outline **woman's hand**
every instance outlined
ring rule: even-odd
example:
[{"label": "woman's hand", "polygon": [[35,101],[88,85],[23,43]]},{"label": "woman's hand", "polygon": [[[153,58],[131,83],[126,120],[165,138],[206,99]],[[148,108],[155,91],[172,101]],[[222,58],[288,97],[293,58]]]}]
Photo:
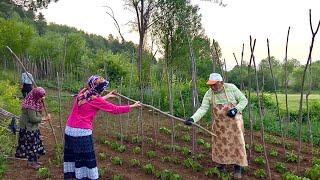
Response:
[{"label": "woman's hand", "polygon": [[50,121],[51,119],[51,114],[47,114],[47,116],[45,116],[41,119],[44,121]]},{"label": "woman's hand", "polygon": [[136,101],[135,103],[130,105],[130,109],[131,108],[141,107],[141,102],[140,101]]},{"label": "woman's hand", "polygon": [[104,96],[103,97],[104,101],[105,100],[109,98],[113,98],[118,96],[117,95],[113,94],[117,91],[113,90],[111,92]]}]

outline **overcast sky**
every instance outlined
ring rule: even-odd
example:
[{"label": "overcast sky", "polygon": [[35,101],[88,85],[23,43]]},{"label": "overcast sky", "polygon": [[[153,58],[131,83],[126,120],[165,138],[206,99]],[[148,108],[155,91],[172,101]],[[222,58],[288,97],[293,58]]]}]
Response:
[{"label": "overcast sky", "polygon": [[[257,39],[255,54],[257,59],[267,58],[267,38],[269,38],[271,55],[281,60],[285,57],[285,44],[288,27],[291,26],[288,51],[288,58],[297,58],[301,63],[305,64],[308,56],[311,39],[311,33],[309,23],[309,9],[311,9],[313,19],[314,31],[320,18],[320,4],[319,0],[226,0],[222,2],[228,5],[224,7],[219,6],[211,0],[191,0],[191,3],[199,6],[202,17],[202,24],[206,35],[218,41],[222,49],[223,56],[227,61],[228,68],[235,66],[235,62],[233,56],[233,51],[240,60],[242,43],[245,43],[245,55],[244,60],[248,61],[250,53],[249,44],[249,35]],[[47,21],[75,27],[89,33],[95,33],[107,37],[109,33],[118,36],[118,34],[111,18],[105,13],[106,9],[104,5],[110,6],[114,11],[115,15],[121,26],[125,39],[138,43],[138,34],[131,29],[126,23],[135,19],[135,14],[123,7],[123,0],[60,0],[56,3],[51,3],[48,8],[42,11]],[[313,54],[313,60],[320,60],[320,31],[316,39]]]}]

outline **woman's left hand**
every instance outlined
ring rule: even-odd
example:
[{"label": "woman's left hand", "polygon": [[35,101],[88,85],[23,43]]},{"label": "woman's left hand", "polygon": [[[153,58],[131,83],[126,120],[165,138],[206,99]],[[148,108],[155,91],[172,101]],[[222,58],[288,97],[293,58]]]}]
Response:
[{"label": "woman's left hand", "polygon": [[118,96],[112,93],[115,93],[117,91],[113,90],[111,92],[104,96],[103,95],[103,99],[105,99],[105,100],[109,98],[113,98]]}]

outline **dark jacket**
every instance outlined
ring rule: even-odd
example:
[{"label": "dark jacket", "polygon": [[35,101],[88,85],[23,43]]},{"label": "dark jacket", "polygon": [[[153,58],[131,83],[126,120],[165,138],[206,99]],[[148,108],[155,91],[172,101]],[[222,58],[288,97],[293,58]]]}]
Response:
[{"label": "dark jacket", "polygon": [[19,123],[20,128],[26,127],[27,131],[34,131],[39,129],[39,123],[41,123],[42,119],[40,112],[30,109],[26,109],[22,108],[22,112],[20,120],[20,125]]}]

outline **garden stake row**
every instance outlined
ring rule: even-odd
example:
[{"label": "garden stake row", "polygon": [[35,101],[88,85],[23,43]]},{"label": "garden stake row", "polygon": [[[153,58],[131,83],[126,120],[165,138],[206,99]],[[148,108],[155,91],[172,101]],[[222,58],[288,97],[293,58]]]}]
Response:
[{"label": "garden stake row", "polygon": [[[285,60],[284,58],[285,62],[285,103],[286,113],[286,117],[284,123],[285,126],[284,131],[284,138],[286,138],[288,133],[288,127],[290,120],[290,116],[288,106],[288,63],[287,58],[288,46],[289,36],[290,28],[289,26],[287,37],[285,53]],[[286,150],[284,145],[284,150],[285,150],[284,152],[286,153]]]},{"label": "garden stake row", "polygon": [[[277,110],[277,114],[279,122],[281,132],[282,142],[283,148],[286,155],[286,151],[284,139],[283,127],[282,129],[283,123],[282,118],[280,114],[279,102],[278,99],[276,83],[276,80],[274,76],[272,63],[271,62],[270,50],[269,45],[269,39],[267,39],[268,58],[270,72],[273,80],[274,90],[275,95],[276,99]],[[289,32],[290,28],[289,26],[288,34],[289,36]]]},{"label": "garden stake row", "polygon": [[253,44],[252,43],[252,39],[250,35],[250,45],[252,61],[254,66],[255,77],[256,81],[256,92],[258,103],[259,115],[261,123],[261,133],[264,150],[264,155],[266,162],[268,173],[269,179],[271,180],[271,173],[268,159],[267,155],[267,151],[264,136],[264,127],[263,116],[261,106],[261,104],[259,92],[259,87],[257,70],[255,60],[254,51],[256,40],[255,38]]},{"label": "garden stake row", "polygon": [[61,134],[61,142],[63,142],[64,136],[64,132],[62,126],[63,128],[62,121],[62,116],[61,103],[62,105],[61,100],[61,88],[62,88],[60,80],[59,74],[57,71],[57,78],[58,92],[59,108],[59,119]]},{"label": "garden stake row", "polygon": [[253,140],[253,124],[251,110],[251,88],[252,84],[251,65],[253,56],[252,52],[251,55],[248,66],[248,74],[249,80],[247,89],[248,105],[248,116],[250,124],[250,134],[249,151],[249,163],[251,162],[252,154]]},{"label": "garden stake row", "polygon": [[309,140],[311,147],[310,147],[312,154],[313,152],[313,140],[312,127],[312,123],[310,119],[310,115],[309,100],[309,95],[311,95],[312,85],[312,73],[311,69],[312,61],[310,61],[309,70],[309,89],[306,95],[306,103],[307,115],[307,119],[309,135]]},{"label": "garden stake row", "polygon": [[244,48],[244,44],[243,42],[241,56],[240,69],[240,73],[241,85],[240,89],[243,90],[244,90],[243,76],[242,72],[243,64]]},{"label": "garden stake row", "polygon": [[316,31],[313,30],[312,22],[311,9],[309,9],[309,22],[311,30],[312,36],[312,38],[310,46],[308,58],[304,69],[302,78],[301,83],[300,103],[299,106],[299,128],[298,132],[299,136],[298,156],[298,162],[297,171],[300,172],[300,166],[301,148],[301,140],[302,142],[301,136],[302,120],[303,116],[302,109],[302,104],[304,91],[304,87],[306,72],[309,64],[310,65],[311,63],[312,53],[315,37],[319,29],[320,23],[320,19],[317,26]]}]

